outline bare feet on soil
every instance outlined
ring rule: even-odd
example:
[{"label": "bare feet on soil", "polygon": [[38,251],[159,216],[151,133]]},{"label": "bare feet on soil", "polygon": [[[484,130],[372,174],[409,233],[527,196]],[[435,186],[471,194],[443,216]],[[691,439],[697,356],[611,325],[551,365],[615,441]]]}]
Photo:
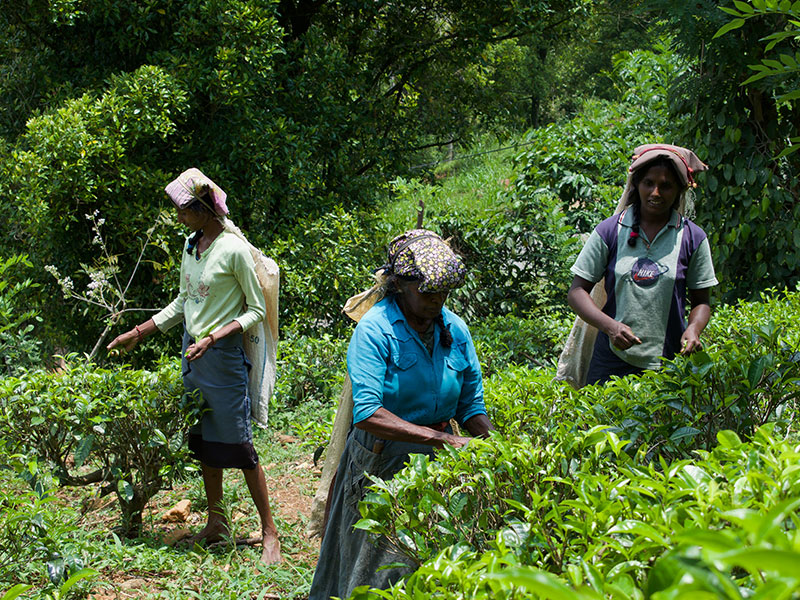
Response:
[{"label": "bare feet on soil", "polygon": [[277,533],[274,531],[264,530],[263,533],[261,562],[268,565],[278,564],[282,562],[283,558],[281,554],[281,548]]}]

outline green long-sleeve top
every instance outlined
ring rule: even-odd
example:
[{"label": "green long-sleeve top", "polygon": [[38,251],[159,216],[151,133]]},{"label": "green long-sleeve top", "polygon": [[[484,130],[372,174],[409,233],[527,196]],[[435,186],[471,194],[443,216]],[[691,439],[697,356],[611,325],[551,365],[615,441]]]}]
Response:
[{"label": "green long-sleeve top", "polygon": [[182,256],[179,294],[169,305],[152,318],[160,331],[165,331],[184,320],[189,334],[197,341],[234,320],[238,321],[244,331],[265,317],[265,301],[256,276],[253,259],[245,243],[232,233],[223,231],[202,254],[198,260],[195,253],[188,254],[185,247]]}]

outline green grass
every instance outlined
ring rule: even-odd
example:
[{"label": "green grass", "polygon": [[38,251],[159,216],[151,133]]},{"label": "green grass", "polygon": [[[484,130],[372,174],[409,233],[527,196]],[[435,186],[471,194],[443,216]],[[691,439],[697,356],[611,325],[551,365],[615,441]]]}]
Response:
[{"label": "green grass", "polygon": [[389,225],[389,230],[400,232],[413,226],[419,200],[424,200],[426,208],[426,217],[458,213],[479,213],[492,214],[509,203],[508,192],[517,174],[512,159],[518,154],[519,149],[497,150],[518,143],[523,139],[521,135],[517,138],[498,143],[494,140],[485,140],[472,147],[457,151],[456,156],[478,155],[439,164],[436,168],[428,171],[428,183],[397,178],[392,184],[392,198],[378,218]]},{"label": "green grass", "polygon": [[[164,524],[160,516],[181,499],[192,501],[191,530],[196,531],[204,524],[206,504],[201,477],[196,473],[174,489],[160,492],[145,511],[143,532],[140,537],[133,539],[119,538],[112,530],[119,517],[116,500],[109,495],[101,499],[81,517],[75,507],[88,507],[94,490],[87,488],[57,490],[62,518],[72,520],[78,528],[62,541],[61,553],[79,557],[84,566],[98,571],[99,575],[91,580],[91,591],[95,598],[142,597],[175,600],[189,598],[304,598],[308,591],[318,555],[318,540],[309,540],[305,533],[308,520],[297,511],[297,501],[309,506],[318,478],[312,471],[310,451],[296,443],[279,444],[269,431],[256,430],[254,434],[256,447],[267,478],[273,513],[280,533],[284,560],[281,565],[266,567],[260,564],[260,548],[225,544],[208,549],[199,547],[167,546],[163,540],[166,531],[187,524]],[[231,517],[233,537],[245,537],[260,529],[258,516],[240,471],[226,469],[224,484],[226,511]],[[18,583],[32,584],[34,588],[19,597],[25,599],[56,597],[47,576],[45,561],[29,563],[24,569],[15,569],[16,578],[0,578],[0,592]],[[83,582],[79,587],[86,591],[89,586]],[[26,485],[17,479],[15,485]]]}]

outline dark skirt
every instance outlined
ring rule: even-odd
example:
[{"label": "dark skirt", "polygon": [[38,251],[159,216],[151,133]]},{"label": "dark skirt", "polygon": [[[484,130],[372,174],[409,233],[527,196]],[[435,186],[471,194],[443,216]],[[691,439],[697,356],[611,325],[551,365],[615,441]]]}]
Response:
[{"label": "dark skirt", "polygon": [[252,431],[250,418],[251,404],[247,389],[248,375],[250,366],[242,346],[242,334],[231,335],[221,339],[201,357],[189,363],[185,357],[186,350],[192,342],[191,336],[184,332],[182,352],[183,381],[187,391],[199,390],[202,395],[204,412],[199,422],[190,429],[189,448],[194,458],[210,467],[252,469],[258,465],[258,457],[252,442]]},{"label": "dark skirt", "polygon": [[[360,429],[352,428],[339,464],[333,489],[329,516],[308,600],[328,600],[332,597],[348,598],[356,587],[366,585],[380,589],[388,588],[401,577],[412,572],[415,567],[408,558],[392,551],[384,537],[374,535],[362,530],[356,530],[352,527],[361,517],[357,506],[370,482],[364,472],[388,479],[404,467],[412,453],[433,455],[434,448],[430,446],[406,442],[382,441],[384,447],[378,452],[372,452],[378,438]],[[387,564],[406,563],[407,567],[380,568]]]}]

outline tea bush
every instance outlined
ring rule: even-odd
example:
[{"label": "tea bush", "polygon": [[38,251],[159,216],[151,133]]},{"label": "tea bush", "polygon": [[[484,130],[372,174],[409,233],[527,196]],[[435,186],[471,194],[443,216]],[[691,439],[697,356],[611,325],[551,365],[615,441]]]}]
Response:
[{"label": "tea bush", "polygon": [[340,312],[348,298],[372,285],[370,274],[385,261],[385,246],[392,237],[377,235],[365,217],[338,208],[310,223],[304,223],[273,242],[268,252],[282,267],[281,307],[283,320],[292,324],[292,332],[310,336],[323,327],[339,331],[346,329],[349,319]]},{"label": "tea bush", "polygon": [[270,428],[290,433],[298,437],[301,444],[315,448],[326,443],[329,439],[339,395],[341,391],[346,370],[346,352],[348,339],[324,333],[317,337],[290,334],[279,342],[278,361],[278,376],[274,393],[270,403]]},{"label": "tea bush", "polygon": [[516,198],[527,203],[545,188],[559,197],[569,223],[576,231],[587,232],[612,212],[621,194],[632,149],[640,144],[663,141],[668,123],[668,89],[671,82],[687,70],[687,62],[670,49],[669,39],[655,45],[654,51],[642,50],[621,53],[615,57],[613,76],[623,101],[615,103],[599,100],[586,101],[577,117],[533,130],[525,137],[530,147],[516,158],[521,174],[515,185]]},{"label": "tea bush", "polygon": [[0,433],[15,452],[37,458],[43,464],[52,465],[54,474],[62,485],[85,485],[95,483],[102,485],[102,493],[116,493],[122,510],[124,533],[134,533],[140,528],[143,508],[151,497],[181,475],[188,451],[183,441],[189,425],[196,421],[200,413],[200,403],[197,397],[185,394],[179,364],[173,360],[160,363],[155,371],[138,371],[127,368],[103,369],[82,361],[72,355],[67,357],[68,367],[63,372],[53,373],[37,370],[0,380]]},{"label": "tea bush", "polygon": [[578,390],[552,380],[552,370],[512,366],[497,372],[486,383],[486,405],[499,431],[486,440],[474,440],[463,450],[444,449],[435,460],[413,455],[407,467],[387,482],[376,478],[361,506],[361,528],[386,536],[390,544],[421,567],[388,593],[362,589],[353,597],[438,598],[738,598],[788,598],[800,592],[796,530],[800,521],[800,448],[796,439],[800,370],[797,329],[791,326],[800,312],[798,292],[763,294],[761,303],[744,303],[720,309],[708,331],[705,351],[665,363],[663,370]]},{"label": "tea bush", "polygon": [[[436,590],[441,598],[492,598],[492,588],[505,588],[508,598],[538,597],[549,586],[564,588],[561,597],[578,597],[568,592],[574,589],[590,597],[670,598],[694,589],[725,598],[745,598],[749,590],[768,598],[773,591],[800,592],[800,575],[793,566],[800,556],[794,533],[800,521],[796,509],[800,504],[800,466],[797,443],[775,437],[772,426],[761,427],[747,444],[730,431],[718,433],[719,446],[695,460],[648,462],[644,450],[631,457],[621,450],[625,442],[601,426],[566,436],[561,441],[542,448],[524,437],[471,442],[465,450],[441,452],[435,462],[416,456],[405,470],[388,482],[377,481],[360,508],[364,517],[358,526],[387,536],[393,546],[423,564],[419,572],[383,597],[404,598],[424,597]],[[451,584],[461,576],[471,579],[467,596]],[[523,564],[518,570],[497,568]]]},{"label": "tea bush", "polygon": [[36,309],[30,308],[29,297],[38,285],[28,278],[20,277],[21,273],[33,266],[25,255],[16,255],[6,259],[0,256],[0,376],[16,374],[41,363],[41,342],[33,336],[34,322],[41,320]]},{"label": "tea bush", "polygon": [[530,314],[527,318],[519,317],[513,315],[491,316],[472,323],[470,329],[482,367],[484,378],[490,377],[512,364],[545,367],[549,366],[558,356],[575,317],[562,311],[543,309]]},{"label": "tea bush", "polygon": [[564,304],[571,276],[565,267],[579,250],[571,229],[566,223],[557,197],[543,191],[524,201],[517,200],[489,215],[467,212],[450,214],[433,220],[431,227],[446,238],[452,237],[451,245],[463,258],[470,272],[464,286],[452,293],[448,302],[453,310],[469,323],[493,315],[521,314],[547,306]]}]

